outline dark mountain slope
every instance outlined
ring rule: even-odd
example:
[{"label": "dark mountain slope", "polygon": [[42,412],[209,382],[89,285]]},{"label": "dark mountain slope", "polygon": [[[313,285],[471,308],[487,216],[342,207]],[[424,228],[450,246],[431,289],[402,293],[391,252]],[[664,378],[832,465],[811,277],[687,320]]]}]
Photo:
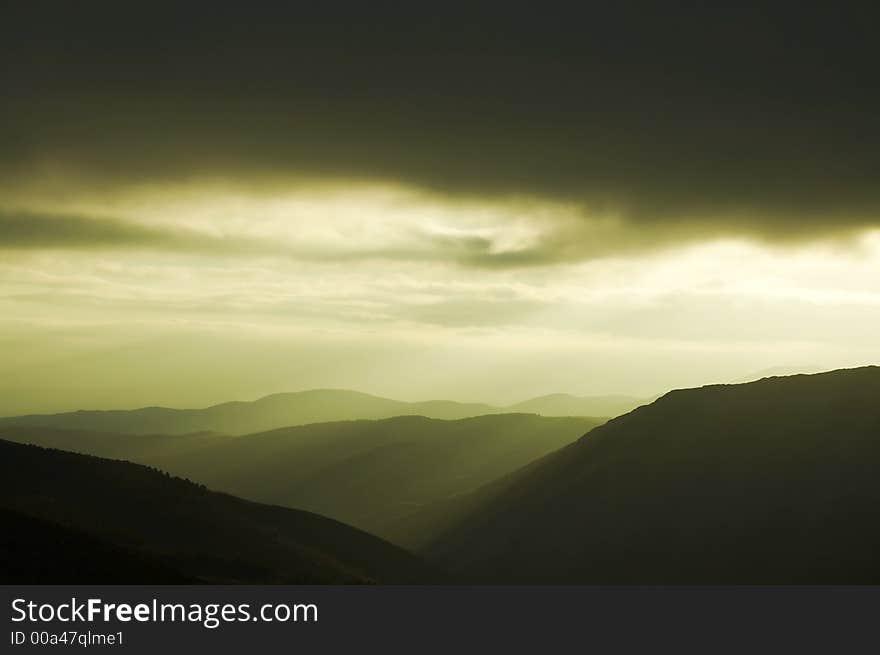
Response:
[{"label": "dark mountain slope", "polygon": [[374,421],[353,421],[313,424],[240,437],[221,437],[208,435],[154,436],[65,431],[32,427],[0,427],[0,438],[138,461],[249,499],[311,510],[385,537],[385,528],[425,504],[466,493],[576,439],[602,420],[582,418],[547,418],[534,415],[493,415],[450,421],[411,416]]},{"label": "dark mountain slope", "polygon": [[170,477],[156,470],[135,464],[0,441],[0,507],[88,533],[112,544],[169,562],[186,576],[217,582],[278,583],[425,582],[432,579],[433,573],[411,554],[354,528],[311,513],[254,503],[205,489],[186,480]]},{"label": "dark mountain slope", "polygon": [[158,557],[149,557],[131,549],[127,549],[85,533],[8,510],[0,509],[0,584],[191,584],[203,582],[178,572],[169,561]]},{"label": "dark mountain slope", "polygon": [[444,513],[451,527],[424,550],[426,554],[447,563],[464,579],[512,582],[588,583],[880,583],[880,523],[876,520],[880,501],[880,368],[869,367],[811,375],[764,379],[750,384],[714,386],[673,392],[591,431],[579,441],[481,490]]}]

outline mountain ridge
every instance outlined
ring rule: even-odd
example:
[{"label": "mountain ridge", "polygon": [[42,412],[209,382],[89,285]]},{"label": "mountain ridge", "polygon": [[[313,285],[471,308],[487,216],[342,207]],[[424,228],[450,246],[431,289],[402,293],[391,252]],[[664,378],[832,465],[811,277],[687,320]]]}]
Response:
[{"label": "mountain ridge", "polygon": [[578,438],[583,433],[603,420],[584,417],[544,417],[533,414],[491,414],[455,420],[433,419],[416,415],[373,420],[339,421],[287,427],[243,436],[130,435],[26,426],[0,426],[0,438],[105,457],[130,460],[161,469],[252,500],[313,511],[387,538],[385,528],[419,507],[446,497],[464,493]]},{"label": "mountain ridge", "polygon": [[[527,411],[548,416],[574,416],[607,417],[643,402],[638,399],[616,396],[588,397],[572,397],[568,402],[571,411],[560,412],[550,407],[541,408],[542,397],[507,407],[443,400],[433,400],[414,402],[400,401],[346,389],[317,389],[312,390],[271,394],[252,401],[229,401],[198,409],[182,409],[153,406],[131,409],[92,410],[0,417],[0,425],[24,425],[138,434],[181,434],[206,431],[230,434],[245,434],[292,426],[343,420],[380,419],[408,415],[419,415],[437,419],[452,420],[482,415]],[[591,411],[605,409],[611,412]]]},{"label": "mountain ridge", "polygon": [[379,538],[335,520],[309,512],[248,501],[139,464],[0,440],[0,508],[83,533],[124,550],[136,549],[142,556],[173,564],[182,574],[205,581],[260,584],[341,583],[423,583],[442,578],[438,571],[410,553]]},{"label": "mountain ridge", "polygon": [[695,584],[876,583],[880,580],[880,565],[874,555],[880,547],[880,528],[871,517],[880,505],[880,483],[874,474],[880,463],[880,367],[872,366],[814,374],[767,378],[746,384],[725,384],[671,391],[655,401],[597,427],[575,442],[487,485],[446,509],[446,526],[420,548],[424,554],[444,563],[464,581],[475,582],[626,584]]}]

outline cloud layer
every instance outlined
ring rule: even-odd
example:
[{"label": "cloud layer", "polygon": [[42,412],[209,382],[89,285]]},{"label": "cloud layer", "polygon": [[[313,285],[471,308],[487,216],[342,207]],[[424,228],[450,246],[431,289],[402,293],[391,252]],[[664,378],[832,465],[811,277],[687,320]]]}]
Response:
[{"label": "cloud layer", "polygon": [[[248,182],[302,175],[402,183],[458,197],[496,198],[519,194],[579,205],[585,216],[613,214],[662,241],[664,231],[702,236],[744,234],[779,240],[821,237],[878,225],[880,218],[880,150],[874,119],[880,110],[880,92],[872,80],[880,53],[871,13],[829,6],[822,9],[738,5],[712,9],[696,2],[652,7],[624,2],[572,9],[507,7],[504,12],[445,8],[433,14],[396,7],[271,8],[204,11],[150,3],[149,7],[53,7],[50,13],[28,2],[2,23],[4,60],[14,62],[5,78],[0,133],[0,173],[11,180],[62,168],[128,184],[208,175]],[[530,261],[550,257],[541,248],[509,257]],[[589,230],[563,238],[591,239]]]},{"label": "cloud layer", "polygon": [[739,379],[756,370],[797,362],[839,367],[877,362],[880,313],[880,162],[877,10],[767,3],[645,2],[491,4],[417,3],[44,3],[34,0],[3,8],[0,31],[0,413],[157,404],[198,405],[310,387],[350,387],[413,400],[437,396],[504,403],[551,392],[652,395],[673,387]]}]

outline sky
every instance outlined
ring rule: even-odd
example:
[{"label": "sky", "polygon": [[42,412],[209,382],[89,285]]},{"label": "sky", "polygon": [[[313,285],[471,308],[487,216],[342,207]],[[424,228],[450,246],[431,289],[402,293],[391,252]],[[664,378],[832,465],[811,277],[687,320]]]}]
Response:
[{"label": "sky", "polygon": [[439,398],[507,403],[546,393],[655,395],[671,388],[737,380],[766,368],[823,369],[880,362],[880,145],[875,127],[880,101],[873,68],[879,55],[871,9],[796,5],[705,7],[703,3],[621,3],[575,10],[550,4],[403,6],[381,3],[269,6],[77,3],[28,2],[5,6],[0,21],[3,68],[0,89],[0,414],[151,405],[194,406],[307,388],[350,388],[408,400]]}]

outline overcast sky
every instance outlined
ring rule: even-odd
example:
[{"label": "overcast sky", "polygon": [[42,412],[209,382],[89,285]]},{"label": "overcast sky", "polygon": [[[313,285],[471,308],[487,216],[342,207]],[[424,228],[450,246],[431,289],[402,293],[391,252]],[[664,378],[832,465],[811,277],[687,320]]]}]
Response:
[{"label": "overcast sky", "polygon": [[315,387],[351,388],[413,400],[432,397],[503,402],[551,392],[656,394],[668,388],[734,380],[769,366],[833,368],[879,362],[880,353],[880,208],[876,16],[841,5],[707,8],[704,3],[608,3],[574,13],[546,3],[498,7],[327,3],[324,9],[225,7],[221,4],[29,3],[1,10],[0,47],[4,66],[0,88],[0,413],[159,404],[186,406]]}]

